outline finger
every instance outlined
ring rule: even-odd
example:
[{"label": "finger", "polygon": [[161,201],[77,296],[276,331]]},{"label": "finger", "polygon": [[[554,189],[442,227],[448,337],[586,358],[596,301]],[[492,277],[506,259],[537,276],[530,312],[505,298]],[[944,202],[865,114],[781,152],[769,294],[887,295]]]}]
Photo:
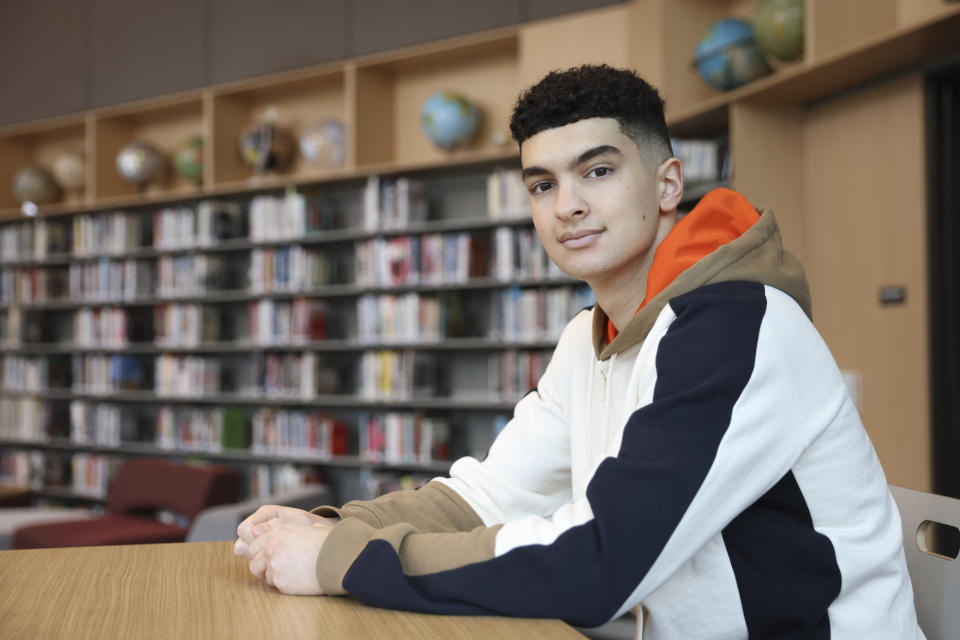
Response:
[{"label": "finger", "polygon": [[264,505],[245,519],[238,525],[237,532],[238,537],[248,543],[250,543],[255,535],[253,531],[254,526],[261,523],[274,518],[279,518],[282,507],[275,505]]},{"label": "finger", "polygon": [[255,537],[259,537],[277,527],[278,525],[283,524],[283,520],[279,517],[254,525],[252,530]]},{"label": "finger", "polygon": [[253,540],[248,544],[247,557],[253,558],[255,556],[262,553],[263,550],[271,539],[271,536],[267,535],[260,535],[253,538]]},{"label": "finger", "polygon": [[264,575],[266,583],[271,586],[276,587],[273,578],[273,572],[268,562]]},{"label": "finger", "polygon": [[257,554],[250,560],[249,567],[250,573],[259,578],[264,578],[268,563],[268,560],[265,553],[261,552]]},{"label": "finger", "polygon": [[234,547],[234,551],[235,555],[247,558],[250,558],[249,551],[249,545],[243,540],[238,538],[236,542]]}]

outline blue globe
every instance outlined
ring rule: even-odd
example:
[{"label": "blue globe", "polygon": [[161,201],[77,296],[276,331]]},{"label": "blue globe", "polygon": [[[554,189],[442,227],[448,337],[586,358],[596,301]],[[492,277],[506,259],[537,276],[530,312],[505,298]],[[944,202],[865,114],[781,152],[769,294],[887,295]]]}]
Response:
[{"label": "blue globe", "polygon": [[479,117],[477,107],[461,95],[450,91],[437,91],[428,98],[422,107],[420,116],[421,126],[424,132],[433,143],[444,150],[449,150],[470,138],[477,128]]},{"label": "blue globe", "polygon": [[744,85],[770,72],[763,51],[757,43],[753,27],[748,21],[735,18],[729,18],[714,23],[709,27],[697,45],[695,53],[695,65],[702,79],[713,88],[724,91]]}]

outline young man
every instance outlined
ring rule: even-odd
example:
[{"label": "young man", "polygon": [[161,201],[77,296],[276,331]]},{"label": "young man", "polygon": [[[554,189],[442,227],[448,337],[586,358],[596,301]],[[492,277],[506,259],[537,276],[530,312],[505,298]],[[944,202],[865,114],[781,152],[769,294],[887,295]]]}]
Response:
[{"label": "young man", "polygon": [[250,559],[250,570],[285,593],[350,594],[373,605],[427,612],[557,617],[579,626],[599,625],[636,607],[645,638],[914,638],[918,630],[897,512],[878,461],[835,364],[811,322],[808,287],[798,261],[783,250],[772,212],[759,213],[740,194],[724,189],[713,190],[682,220],[676,215],[683,191],[682,169],[672,153],[657,90],[629,71],[587,66],[550,74],[518,100],[510,127],[518,142],[536,230],[548,253],[563,271],[590,284],[598,304],[570,321],[537,388],[524,398],[483,462],[467,457],[452,464],[449,478],[436,479],[419,489],[307,512],[265,506],[238,527],[237,553]]}]

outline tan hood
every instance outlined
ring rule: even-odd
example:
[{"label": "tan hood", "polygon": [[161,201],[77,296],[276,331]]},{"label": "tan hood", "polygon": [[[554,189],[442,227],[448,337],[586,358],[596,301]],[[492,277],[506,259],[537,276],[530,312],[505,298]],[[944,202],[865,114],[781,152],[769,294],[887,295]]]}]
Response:
[{"label": "tan hood", "polygon": [[[771,286],[785,292],[796,300],[808,317],[813,317],[808,284],[801,263],[783,248],[779,229],[772,210],[763,210],[758,219],[756,211],[743,196],[728,189],[716,189],[705,196],[697,206],[678,223],[657,250],[651,272],[660,276],[678,268],[683,270],[658,291],[652,289],[634,317],[612,341],[606,344],[608,318],[601,308],[595,307],[593,330],[594,349],[598,359],[604,360],[643,341],[663,308],[671,299],[708,284],[732,281],[749,281]],[[677,256],[690,261],[691,252],[704,249],[694,238],[703,233],[698,230],[720,218],[727,218],[715,224],[729,223],[732,214],[741,221],[750,217],[757,220],[739,236],[711,250],[687,267],[677,263]],[[669,251],[660,252],[670,240],[674,240]],[[723,207],[721,215],[717,216],[718,206]],[[648,276],[648,289],[652,280]]]}]

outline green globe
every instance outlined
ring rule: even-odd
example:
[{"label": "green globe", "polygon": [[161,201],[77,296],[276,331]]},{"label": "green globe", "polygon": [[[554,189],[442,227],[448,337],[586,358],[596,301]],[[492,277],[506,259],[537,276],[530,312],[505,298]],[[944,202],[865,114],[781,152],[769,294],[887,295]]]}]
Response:
[{"label": "green globe", "polygon": [[761,0],[756,9],[754,20],[754,27],[757,41],[765,51],[782,61],[792,61],[802,55],[804,47],[804,0]]},{"label": "green globe", "polygon": [[192,136],[183,143],[176,151],[173,158],[173,164],[176,171],[182,176],[188,180],[198,184],[202,182],[203,174],[203,140],[201,136]]}]

